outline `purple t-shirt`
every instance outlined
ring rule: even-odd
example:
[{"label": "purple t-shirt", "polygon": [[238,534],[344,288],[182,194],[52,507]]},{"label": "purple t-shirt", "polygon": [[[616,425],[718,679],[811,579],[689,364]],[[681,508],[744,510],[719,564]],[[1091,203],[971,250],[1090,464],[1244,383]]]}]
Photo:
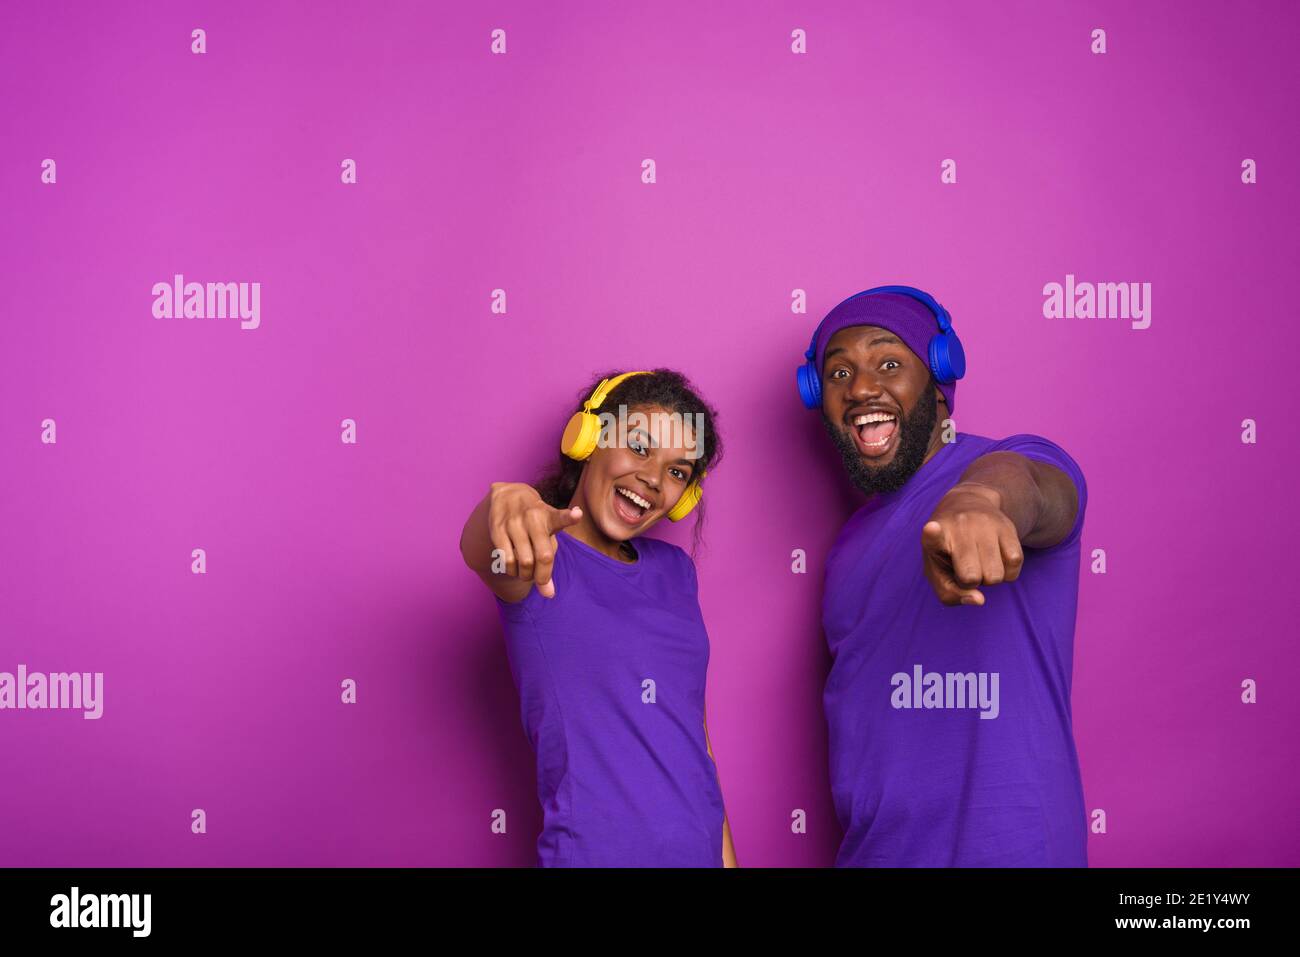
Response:
[{"label": "purple t-shirt", "polygon": [[[822,612],[824,630],[833,662],[822,699],[828,724],[832,796],[844,834],[835,865],[889,867],[1086,866],[1086,821],[1070,706],[1072,657],[1086,488],[1081,469],[1058,445],[1035,435],[1015,435],[1001,441],[963,433],[943,447],[896,492],[874,495],[843,527],[828,557]],[[945,606],[933,592],[922,566],[921,530],[941,499],[975,458],[993,451],[1011,451],[1057,466],[1073,479],[1080,500],[1075,526],[1061,543],[1046,549],[1027,549],[1018,580],[981,588],[984,606]]]},{"label": "purple t-shirt", "polygon": [[553,570],[556,597],[547,600],[534,589],[519,604],[497,600],[512,674],[520,694],[522,720],[537,757],[538,794],[545,822],[537,845],[539,866],[638,867],[722,867],[723,804],[715,764],[708,754],[703,723],[709,643],[699,606],[694,562],[681,548],[661,540],[638,537],[632,543],[639,556],[635,563],[621,562],[560,531]]}]

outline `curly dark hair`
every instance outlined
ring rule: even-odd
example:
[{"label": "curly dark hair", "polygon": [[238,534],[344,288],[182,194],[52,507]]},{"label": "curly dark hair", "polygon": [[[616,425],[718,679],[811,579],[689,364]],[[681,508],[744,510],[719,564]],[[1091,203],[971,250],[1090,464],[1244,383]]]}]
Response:
[{"label": "curly dark hair", "polygon": [[[685,375],[671,369],[659,368],[626,379],[611,391],[597,412],[608,411],[622,405],[629,407],[657,407],[683,416],[701,414],[703,418],[702,452],[695,462],[695,473],[713,469],[722,457],[722,442],[716,426],[717,411],[701,397]],[[534,484],[543,501],[555,508],[567,508],[576,489],[585,463],[559,453],[558,458]],[[619,370],[599,374],[581,391],[566,417],[581,409],[602,380],[620,375]],[[692,556],[702,543],[705,500],[701,499],[693,511],[695,519],[692,535]]]}]

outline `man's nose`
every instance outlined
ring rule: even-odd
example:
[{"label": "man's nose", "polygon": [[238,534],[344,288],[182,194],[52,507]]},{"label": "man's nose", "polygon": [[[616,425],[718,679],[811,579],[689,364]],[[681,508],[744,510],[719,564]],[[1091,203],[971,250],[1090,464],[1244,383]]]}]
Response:
[{"label": "man's nose", "polygon": [[881,395],[882,390],[879,379],[869,370],[863,370],[855,373],[850,384],[849,394],[855,399],[865,399]]}]

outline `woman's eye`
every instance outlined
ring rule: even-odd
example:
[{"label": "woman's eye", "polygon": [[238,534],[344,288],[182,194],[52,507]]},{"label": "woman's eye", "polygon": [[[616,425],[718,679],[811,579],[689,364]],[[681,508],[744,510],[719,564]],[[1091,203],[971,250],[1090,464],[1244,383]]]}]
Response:
[{"label": "woman's eye", "polygon": [[638,454],[641,455],[645,454],[645,449],[643,445],[635,439],[629,438],[628,443],[628,447]]},{"label": "woman's eye", "polygon": [[886,360],[883,364],[884,367],[901,367],[901,364],[895,360]]},{"label": "woman's eye", "polygon": [[681,469],[672,469],[670,471],[673,476],[679,480],[685,481],[685,476]]}]

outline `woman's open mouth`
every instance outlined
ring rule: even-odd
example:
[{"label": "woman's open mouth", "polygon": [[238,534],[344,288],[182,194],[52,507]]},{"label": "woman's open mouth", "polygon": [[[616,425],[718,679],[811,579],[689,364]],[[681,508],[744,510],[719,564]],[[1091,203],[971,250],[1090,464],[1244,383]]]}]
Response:
[{"label": "woman's open mouth", "polygon": [[870,412],[851,417],[851,428],[857,448],[863,456],[874,458],[886,455],[892,448],[899,430],[897,417],[890,413],[882,412]]},{"label": "woman's open mouth", "polygon": [[614,511],[620,519],[630,526],[638,526],[651,507],[651,503],[646,499],[631,490],[618,486],[614,486],[612,494]]}]

